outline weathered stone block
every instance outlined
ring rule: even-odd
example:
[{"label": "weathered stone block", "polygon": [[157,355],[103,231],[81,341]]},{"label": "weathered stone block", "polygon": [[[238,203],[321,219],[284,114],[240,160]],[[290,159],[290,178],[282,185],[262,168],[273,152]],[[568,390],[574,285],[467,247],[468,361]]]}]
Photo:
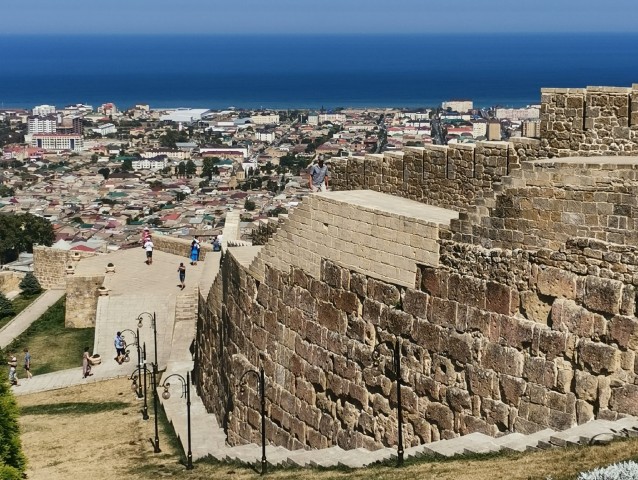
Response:
[{"label": "weathered stone block", "polygon": [[580,370],[575,370],[575,393],[578,399],[593,403],[598,397],[598,377],[595,376]]},{"label": "weathered stone block", "polygon": [[554,363],[539,357],[526,357],[523,372],[523,377],[528,381],[551,388],[555,387],[556,383],[556,377],[557,373]]},{"label": "weathered stone block", "polygon": [[493,282],[487,282],[486,289],[486,309],[500,314],[509,315],[513,314],[518,310],[519,302],[518,293],[508,286]]},{"label": "weathered stone block", "polygon": [[485,308],[485,285],[483,281],[474,277],[455,275],[450,275],[448,280],[449,290],[449,298],[458,302],[472,307],[481,308]]},{"label": "weathered stone block", "polygon": [[584,302],[587,307],[595,311],[611,314],[616,314],[620,313],[620,306],[622,295],[622,290],[623,284],[619,281],[606,278],[595,277],[590,275],[586,278]]},{"label": "weathered stone block", "polygon": [[427,314],[429,299],[429,295],[421,291],[412,289],[406,289],[403,301],[403,308],[405,312],[418,318],[426,318]]},{"label": "weathered stone block", "polygon": [[611,339],[617,343],[622,348],[629,348],[633,350],[638,349],[638,322],[635,318],[617,315],[612,318],[609,324],[609,332]]},{"label": "weathered stone block", "polygon": [[381,327],[385,329],[390,333],[394,335],[406,335],[412,333],[413,317],[406,312],[392,308],[388,308],[385,318],[381,323]]},{"label": "weathered stone block", "polygon": [[501,375],[500,378],[501,392],[503,401],[515,407],[518,407],[521,397],[526,393],[527,383],[521,378],[505,375]]},{"label": "weathered stone block", "polygon": [[482,366],[503,374],[515,376],[520,376],[523,370],[524,358],[522,353],[510,347],[505,347],[492,343],[488,343],[484,349],[482,362]]},{"label": "weathered stone block", "polygon": [[606,321],[604,317],[600,315],[591,313],[586,309],[579,306],[571,300],[561,299],[556,299],[552,306],[551,316],[552,320],[552,328],[574,334],[581,337],[598,338],[606,333]]},{"label": "weathered stone block", "polygon": [[579,363],[589,368],[595,373],[613,373],[620,369],[620,351],[613,347],[605,344],[586,340],[580,343],[578,350],[579,356]]},{"label": "weathered stone block", "polygon": [[466,368],[468,385],[471,393],[480,397],[491,397],[495,388],[498,388],[498,378],[495,372],[491,370],[485,370],[473,365],[468,365]]},{"label": "weathered stone block", "polygon": [[437,425],[441,430],[452,430],[454,423],[454,416],[452,410],[447,406],[443,404],[435,402],[431,402],[427,407],[425,416],[427,420]]},{"label": "weathered stone block", "polygon": [[613,388],[611,392],[611,398],[610,405],[613,410],[622,413],[635,416],[638,416],[638,385],[627,384],[618,388]]},{"label": "weathered stone block", "polygon": [[398,304],[400,299],[400,292],[396,286],[370,278],[368,280],[368,296],[374,300],[390,306],[394,306]]},{"label": "weathered stone block", "polygon": [[556,297],[561,297],[569,299],[576,299],[576,280],[577,276],[573,273],[568,271],[552,267],[547,267],[539,271],[537,279],[537,286],[538,290],[541,294]]}]

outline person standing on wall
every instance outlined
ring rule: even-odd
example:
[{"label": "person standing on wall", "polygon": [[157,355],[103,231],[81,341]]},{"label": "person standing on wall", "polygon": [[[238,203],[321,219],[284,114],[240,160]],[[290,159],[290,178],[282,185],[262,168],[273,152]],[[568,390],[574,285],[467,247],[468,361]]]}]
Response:
[{"label": "person standing on wall", "polygon": [[185,287],[185,278],[186,270],[184,264],[185,263],[180,263],[179,268],[178,266],[178,271],[180,283],[180,288],[183,290]]},{"label": "person standing on wall", "polygon": [[329,178],[328,165],[324,165],[323,159],[319,159],[317,164],[313,165],[308,171],[309,179],[309,187],[313,193],[319,191],[323,192],[327,191]]},{"label": "person standing on wall", "polygon": [[151,265],[153,260],[152,255],[153,257],[153,251],[154,245],[151,238],[149,236],[144,245],[144,248],[146,252],[146,261],[147,265]]}]

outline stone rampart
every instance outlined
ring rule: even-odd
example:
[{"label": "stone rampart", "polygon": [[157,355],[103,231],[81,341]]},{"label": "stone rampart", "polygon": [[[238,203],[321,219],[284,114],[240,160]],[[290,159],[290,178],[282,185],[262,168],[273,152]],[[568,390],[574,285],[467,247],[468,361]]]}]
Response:
[{"label": "stone rampart", "polygon": [[387,283],[323,260],[319,279],[294,266],[286,272],[266,266],[265,281],[259,282],[230,255],[225,257],[215,296],[203,316],[200,309],[198,356],[204,369],[199,388],[208,407],[224,420],[230,443],[256,442],[259,436],[259,401],[253,383],[241,394],[238,381],[245,370],[263,365],[268,379],[269,418],[266,429],[268,441],[291,448],[360,447],[373,449],[396,444],[396,383],[391,380],[391,357],[386,350],[378,367],[372,363],[372,348],[385,340],[402,339],[405,445],[414,445],[479,431],[494,436],[506,431],[529,433],[548,427],[562,429],[597,418],[616,419],[620,414],[638,414],[638,388],[634,385],[638,326],[635,309],[638,249],[585,239],[573,239],[561,251],[493,250],[443,240],[440,267],[419,266],[419,281],[414,288]]},{"label": "stone rampart", "polygon": [[34,270],[34,274],[43,288],[48,289],[57,286],[64,286],[66,281],[67,271],[68,266],[74,267],[80,259],[97,255],[98,253],[56,249],[49,247],[34,245],[33,250]]},{"label": "stone rampart", "polygon": [[71,275],[67,277],[66,292],[65,325],[68,328],[86,328],[95,326],[99,294],[98,289],[102,286],[104,279],[104,275],[82,276]]},{"label": "stone rampart", "polygon": [[374,154],[344,159],[333,159],[331,184],[334,190],[353,190],[368,189],[406,198],[448,209],[463,210],[473,203],[476,197],[492,190],[492,186],[497,183],[512,170],[520,168],[520,157],[526,158],[540,153],[540,141],[523,139],[517,142],[478,142],[474,144],[461,144],[445,146],[408,147],[402,152],[389,152],[382,155]]},{"label": "stone rampart", "polygon": [[541,90],[542,101],[541,108],[541,135],[542,143],[551,156],[608,155],[638,155],[638,113],[635,109],[638,105],[638,84],[634,84],[632,88],[606,87],[588,87],[584,89],[567,89],[547,88]]}]

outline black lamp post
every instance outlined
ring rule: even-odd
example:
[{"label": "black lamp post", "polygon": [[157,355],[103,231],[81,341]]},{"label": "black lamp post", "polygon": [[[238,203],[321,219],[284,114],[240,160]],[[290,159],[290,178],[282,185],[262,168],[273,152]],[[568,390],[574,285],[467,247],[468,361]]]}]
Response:
[{"label": "black lamp post", "polygon": [[261,469],[260,475],[266,474],[267,469],[266,448],[265,415],[265,375],[263,367],[260,367],[259,371],[251,369],[246,371],[240,378],[239,383],[241,393],[245,392],[245,388],[248,374],[256,377],[258,384],[260,398],[261,412],[261,444],[262,448]]},{"label": "black lamp post", "polygon": [[143,386],[144,384],[143,394],[144,402],[142,412],[142,417],[144,421],[149,419],[148,411],[147,396],[147,379],[148,371],[146,363],[146,347],[144,342],[143,347],[143,361],[144,375]]},{"label": "black lamp post", "polygon": [[155,312],[151,314],[150,312],[143,312],[137,316],[138,325],[137,323],[138,329],[143,327],[143,318],[145,315],[149,317],[154,336],[154,357],[155,361],[154,362],[157,367],[158,365],[158,361],[157,338],[157,329],[156,316]]},{"label": "black lamp post", "polygon": [[399,467],[403,465],[404,459],[403,436],[402,428],[403,418],[402,406],[401,387],[402,382],[401,371],[401,351],[400,340],[397,338],[393,344],[390,340],[382,342],[375,346],[372,353],[373,364],[378,367],[380,355],[379,347],[386,346],[392,351],[393,357],[393,374],[395,377],[397,385],[397,411],[398,433],[397,458],[397,466]]},{"label": "black lamp post", "polygon": [[157,387],[158,389],[157,380],[157,375],[158,373],[156,364],[152,364],[152,378],[153,398],[154,420],[155,435],[155,439],[150,440],[153,445],[154,449],[154,453],[160,453],[161,451],[159,442],[158,427],[158,408]]},{"label": "black lamp post", "polygon": [[[126,347],[130,347],[129,346],[125,339],[125,332],[131,332],[133,335],[135,340],[133,344],[130,345],[136,345],[137,355],[137,378],[140,379],[141,377],[141,358],[139,338],[139,328],[136,333],[130,329],[125,329],[121,331],[121,335],[125,342]],[[138,383],[136,393],[138,398],[142,398],[142,387],[141,382],[136,382]],[[128,348],[126,348],[124,361],[127,362],[130,360],[130,352]]]},{"label": "black lamp post", "polygon": [[180,398],[186,396],[187,416],[187,442],[188,446],[186,468],[188,470],[193,469],[191,441],[191,413],[190,409],[191,405],[190,388],[190,372],[187,371],[186,378],[179,374],[172,374],[165,378],[160,386],[164,388],[164,392],[162,393],[162,397],[167,400],[170,398],[170,383],[167,381],[172,377],[176,377],[181,381],[182,390]]}]

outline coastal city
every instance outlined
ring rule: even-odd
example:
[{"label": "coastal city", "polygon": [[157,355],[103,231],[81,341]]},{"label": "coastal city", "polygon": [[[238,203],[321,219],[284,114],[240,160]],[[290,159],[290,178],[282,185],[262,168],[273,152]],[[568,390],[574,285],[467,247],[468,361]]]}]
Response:
[{"label": "coastal city", "polygon": [[[241,237],[259,245],[258,231],[278,216],[290,212],[309,191],[307,169],[313,162],[338,157],[352,157],[432,144],[472,143],[483,140],[505,140],[516,137],[538,138],[540,107],[477,109],[471,100],[449,100],[434,108],[408,109],[393,108],[296,110],[217,110],[186,108],[159,110],[142,103],[129,108],[109,102],[98,106],[79,104],[63,106],[37,105],[30,109],[0,109],[0,213],[29,213],[48,220],[54,227],[56,248],[103,253],[138,244],[141,229],[151,226],[157,234],[189,239],[196,236],[208,243],[221,234],[228,212],[239,210]],[[27,253],[2,268],[29,270],[31,259]]]}]

